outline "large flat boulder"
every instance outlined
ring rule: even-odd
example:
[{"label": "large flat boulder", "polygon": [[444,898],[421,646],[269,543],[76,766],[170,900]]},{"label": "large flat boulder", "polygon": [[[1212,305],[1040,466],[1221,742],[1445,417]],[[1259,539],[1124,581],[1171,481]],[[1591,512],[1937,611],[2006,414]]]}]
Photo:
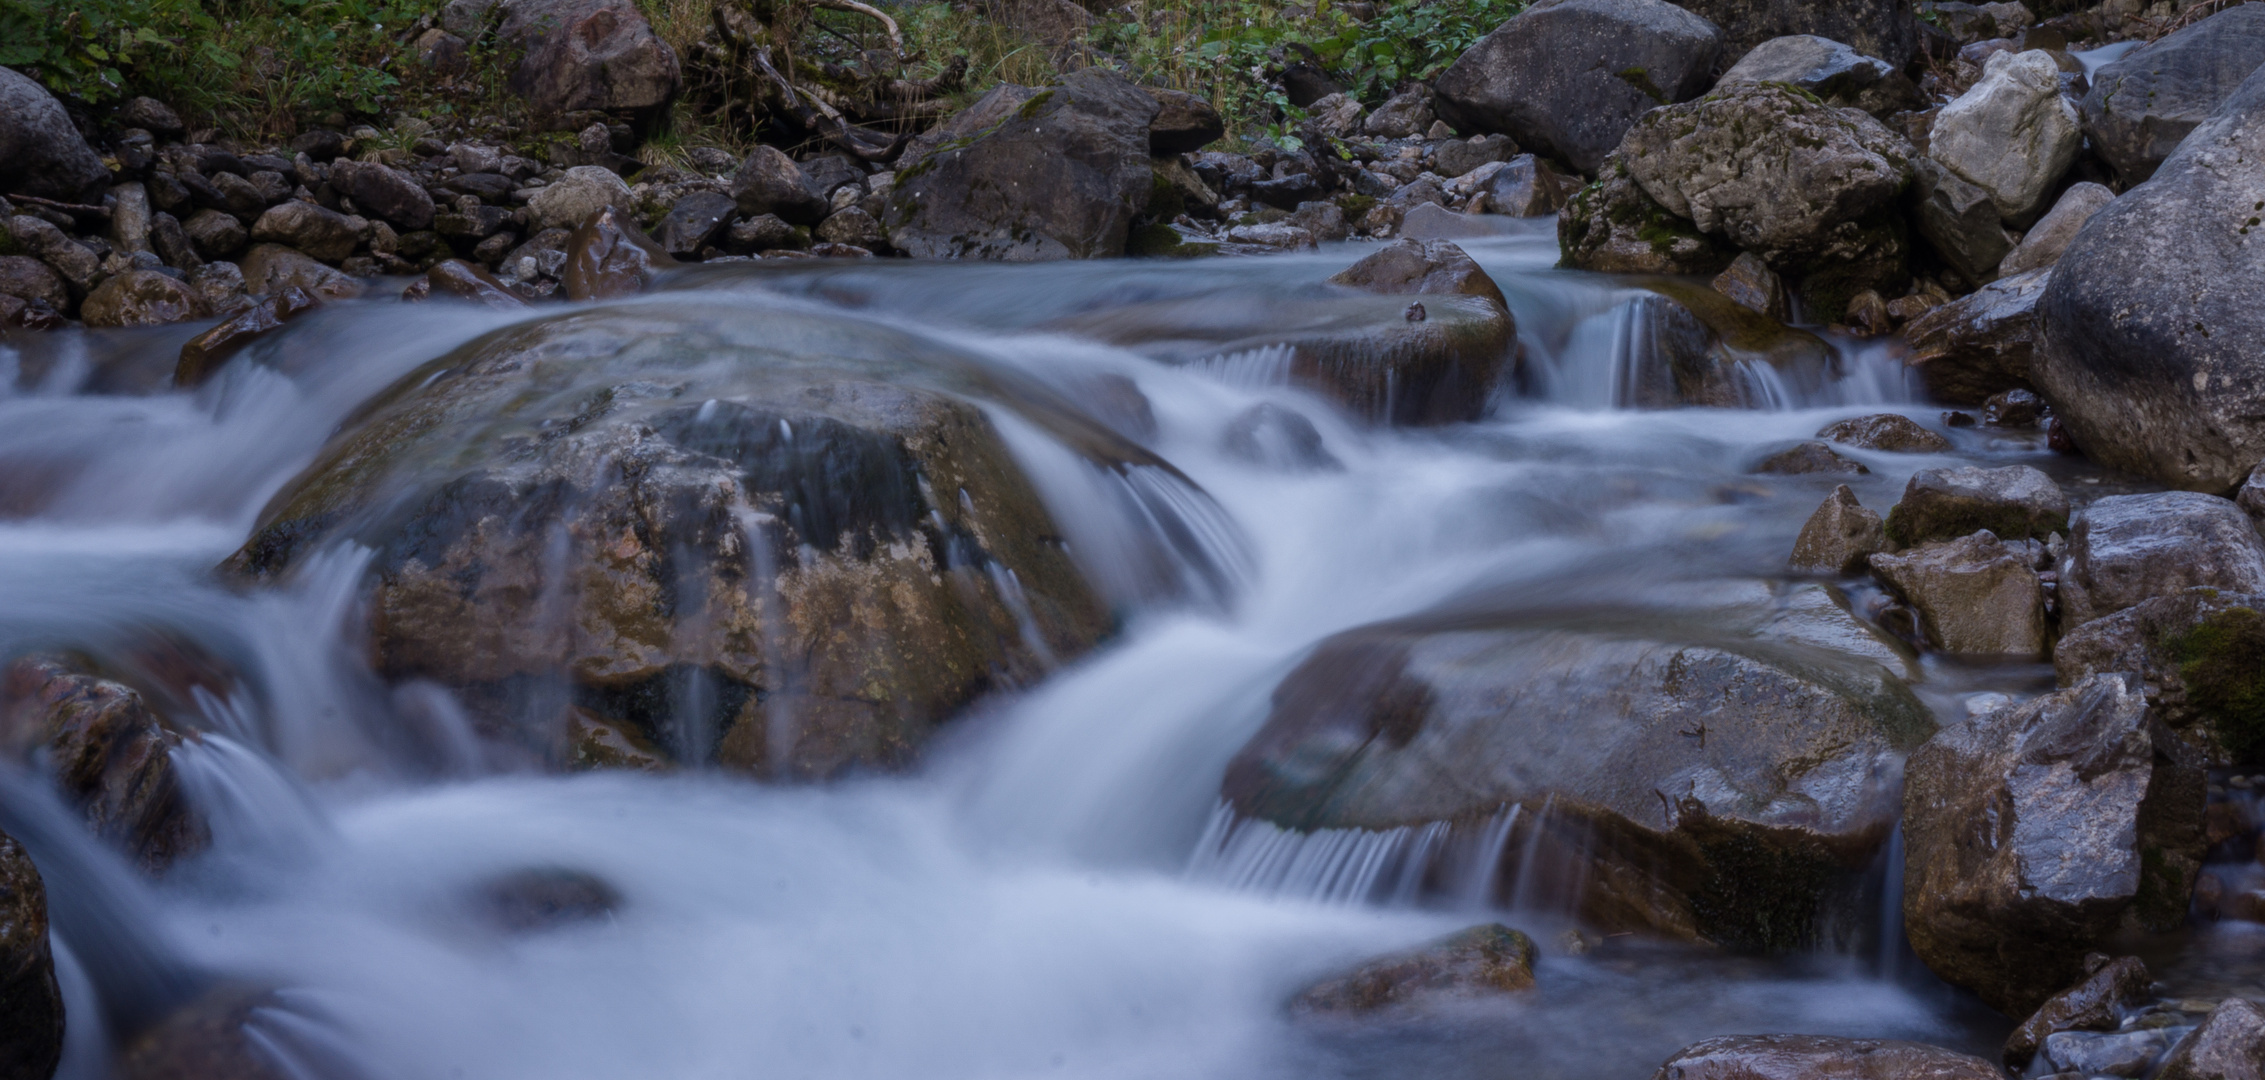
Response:
[{"label": "large flat boulder", "polygon": [[[358,542],[373,551],[362,579],[374,669],[387,679],[429,679],[459,692],[492,738],[560,764],[578,756],[566,737],[643,745],[678,763],[715,762],[761,775],[807,779],[908,763],[938,725],[986,690],[1028,683],[1091,647],[1107,629],[1110,614],[1059,541],[1060,530],[982,409],[1005,393],[970,360],[934,342],[785,309],[755,319],[721,301],[680,299],[553,316],[497,333],[420,370],[337,436],[314,465],[276,500],[228,568],[253,580],[277,577],[335,544]],[[1032,421],[1117,466],[1157,466],[1147,453],[1058,404]]]},{"label": "large flat boulder", "polygon": [[2097,153],[2113,167],[2126,186],[2143,183],[2199,124],[2214,113],[2251,74],[2265,63],[2265,7],[2237,3],[2204,20],[2132,50],[2094,71],[2081,105],[2083,126]]},{"label": "large flat boulder", "polygon": [[2158,743],[2142,693],[2125,675],[2113,674],[1947,726],[1910,757],[1905,770],[1903,915],[1907,940],[1932,971],[2010,1016],[2026,1017],[2085,974],[2084,957],[2126,926],[2164,932],[2182,925],[2203,850],[2203,770],[2174,760],[2175,747]]},{"label": "large flat boulder", "polygon": [[2074,628],[2158,596],[2167,596],[2195,586],[2242,594],[2265,592],[2265,543],[2246,514],[2231,500],[2188,491],[2104,497],[2086,506],[2073,520],[2059,571],[2063,626]]},{"label": "large flat boulder", "polygon": [[2032,365],[2037,386],[2077,445],[2102,464],[2155,478],[2174,487],[2230,493],[2265,454],[2265,248],[2255,223],[2265,199],[2265,70],[2251,75],[2207,122],[2196,128],[2146,183],[2127,192],[2091,218],[2056,265],[2038,307],[2039,347]]},{"label": "large flat boulder", "polygon": [[112,179],[110,171],[77,130],[60,102],[36,81],[11,69],[0,68],[0,195],[19,194],[77,203],[98,203]]},{"label": "large flat boulder", "polygon": [[1510,135],[1523,147],[1561,159],[1584,172],[1595,172],[1638,116],[1651,108],[1693,98],[1707,88],[1722,47],[1720,31],[1710,22],[1663,0],[1563,0],[1535,5],[1502,25],[1467,51],[1434,81],[1439,116],[1466,134],[1491,131]]},{"label": "large flat boulder", "polygon": [[1515,803],[1519,833],[1507,847],[1563,869],[1557,881],[1516,881],[1518,889],[1568,890],[1567,901],[1595,924],[1755,946],[1788,946],[1808,939],[1824,884],[1874,851],[1895,820],[1896,760],[1930,732],[1933,722],[1898,676],[1903,656],[1852,616],[1820,585],[1777,593],[1757,586],[1736,591],[1720,605],[1690,610],[1533,615],[1448,612],[1345,632],[1327,640],[1276,687],[1271,716],[1228,766],[1222,793],[1237,815],[1293,830],[1376,829],[1485,817]]},{"label": "large flat boulder", "polygon": [[1145,207],[1154,182],[1149,153],[1150,125],[1161,109],[1158,101],[1135,84],[1103,68],[1085,68],[1042,90],[1001,86],[945,126],[957,133],[916,158],[908,151],[881,222],[892,246],[914,257],[996,259],[1014,262],[1123,255],[1133,217]]}]

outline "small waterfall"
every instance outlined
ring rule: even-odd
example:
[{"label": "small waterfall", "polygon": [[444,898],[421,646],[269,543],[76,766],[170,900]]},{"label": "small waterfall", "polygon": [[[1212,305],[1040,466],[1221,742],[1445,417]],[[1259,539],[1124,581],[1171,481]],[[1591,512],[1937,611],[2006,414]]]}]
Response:
[{"label": "small waterfall", "polygon": [[1272,896],[1336,905],[1439,906],[1479,911],[1494,906],[1503,857],[1521,817],[1522,807],[1511,803],[1475,824],[1438,821],[1383,830],[1327,829],[1299,832],[1263,820],[1239,818],[1229,805],[1217,805],[1184,872],[1190,878]]},{"label": "small waterfall", "polygon": [[1284,344],[1269,345],[1201,358],[1189,365],[1233,387],[1256,390],[1288,385],[1295,356],[1295,347]]}]

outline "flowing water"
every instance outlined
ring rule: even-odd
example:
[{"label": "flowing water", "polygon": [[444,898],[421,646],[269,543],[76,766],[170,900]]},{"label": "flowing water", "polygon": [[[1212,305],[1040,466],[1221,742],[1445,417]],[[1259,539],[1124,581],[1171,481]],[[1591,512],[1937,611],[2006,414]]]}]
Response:
[{"label": "flowing water", "polygon": [[[992,411],[1097,577],[1178,521],[1164,547],[1200,588],[1109,588],[1127,614],[1102,650],[957,720],[913,774],[777,787],[716,773],[536,775],[486,745],[443,690],[384,687],[361,660],[355,589],[366,551],[325,550],[280,587],[247,592],[214,573],[277,492],[354,410],[400,377],[512,317],[446,306],[343,305],[312,316],[199,392],[123,392],[164,363],[179,334],[0,346],[16,388],[0,401],[0,648],[77,648],[128,669],[156,654],[225,660],[174,709],[209,735],[178,762],[215,835],[212,849],[154,882],[124,868],[20,774],[1,778],[0,819],[32,848],[49,880],[73,1030],[66,1077],[106,1076],[108,1037],[210,978],[283,988],[252,1029],[289,1072],[375,1080],[809,1077],[1643,1077],[1672,1049],[1711,1034],[1781,1031],[1899,1036],[1987,1052],[2005,1027],[1926,975],[1898,945],[1893,849],[1840,913],[1858,928],[1811,956],[1759,959],[1617,939],[1580,939],[1514,840],[1517,810],[1456,827],[1303,836],[1219,817],[1224,764],[1263,721],[1272,684],[1325,635],[1491,589],[1637,598],[1682,584],[1778,575],[1799,525],[1838,478],[1749,476],[1752,460],[1839,417],[1892,409],[1940,425],[1886,345],[1841,341],[1838,376],[1816,386],[1752,377],[1760,410],[1622,408],[1647,362],[1645,293],[1551,268],[1555,238],[1533,228],[1467,245],[1510,296],[1527,359],[1523,394],[1505,390],[1484,421],[1422,430],[1365,426],[1283,382],[1266,355],[1177,365],[1047,328],[1079,314],[1160,299],[1263,305],[1294,294],[1361,255],[1358,246],[1259,260],[1021,266],[798,262],[700,274],[638,304],[701,303],[702,319],[755,335],[779,312],[916,337],[1087,401],[1096,374],[1129,377],[1155,411],[1151,448],[1207,493],[1217,513],[1152,511],[1189,491],[1113,502],[1081,462],[1008,408]],[[1283,1006],[1301,985],[1359,959],[1497,918],[1543,943],[1539,992],[1371,1025],[1300,1023]],[[549,868],[596,874],[621,896],[607,917],[533,934],[500,934],[463,899],[500,874]],[[1945,456],[1855,453],[1873,472],[1852,481],[1866,505],[1885,508],[1914,470],[1960,461],[2031,462],[2084,484],[2033,435],[1966,428]],[[1286,472],[1222,450],[1222,432],[1245,409],[1267,402],[1310,419],[1333,466]],[[2035,692],[2049,670],[1930,665],[1921,693],[1947,717],[1974,691]],[[414,754],[381,733],[413,728]]]}]

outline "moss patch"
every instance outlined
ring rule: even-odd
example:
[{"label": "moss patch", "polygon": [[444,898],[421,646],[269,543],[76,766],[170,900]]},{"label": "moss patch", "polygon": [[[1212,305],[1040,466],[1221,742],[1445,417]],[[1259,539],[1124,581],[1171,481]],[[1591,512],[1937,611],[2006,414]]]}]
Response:
[{"label": "moss patch", "polygon": [[2265,749],[2265,615],[2245,606],[2218,612],[2165,643],[2186,687],[2188,704],[2214,728],[2218,740],[2236,764],[2256,763]]},{"label": "moss patch", "polygon": [[1841,863],[1816,839],[1792,833],[1763,832],[1751,826],[1717,822],[1702,811],[1694,818],[1688,811],[1697,804],[1687,801],[1680,829],[1698,844],[1707,868],[1705,878],[1691,894],[1692,909],[1699,931],[1712,941],[1729,948],[1756,951],[1788,951],[1812,946],[1818,934],[1820,898],[1843,871]]}]

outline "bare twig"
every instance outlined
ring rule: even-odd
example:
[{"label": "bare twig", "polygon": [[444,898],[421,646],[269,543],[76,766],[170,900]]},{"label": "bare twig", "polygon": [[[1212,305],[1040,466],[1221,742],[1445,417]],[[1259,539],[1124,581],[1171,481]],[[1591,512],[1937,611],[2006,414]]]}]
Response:
[{"label": "bare twig", "polygon": [[901,57],[905,51],[898,26],[888,14],[857,0],[811,0],[813,6],[834,10],[861,14],[879,21],[885,29],[895,53]]}]

